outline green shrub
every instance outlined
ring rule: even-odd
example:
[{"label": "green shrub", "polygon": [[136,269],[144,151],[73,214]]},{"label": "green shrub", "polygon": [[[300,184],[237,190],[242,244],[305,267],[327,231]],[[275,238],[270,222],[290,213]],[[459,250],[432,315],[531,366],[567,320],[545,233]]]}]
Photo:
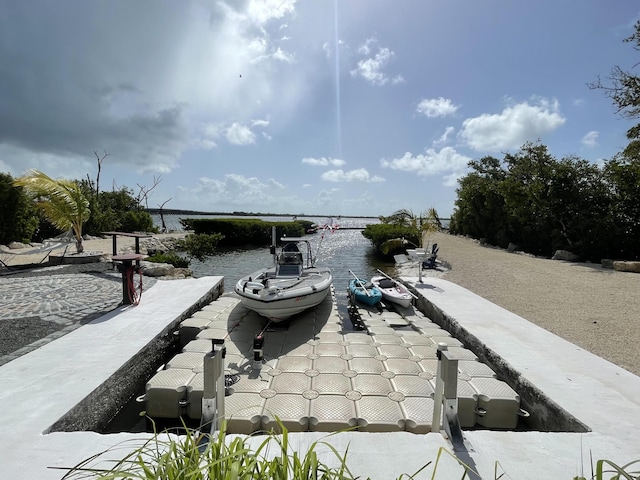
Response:
[{"label": "green shrub", "polygon": [[121,213],[119,231],[130,232],[150,232],[156,230],[153,224],[153,220],[150,214],[146,212],[137,210],[132,210]]},{"label": "green shrub", "polygon": [[[420,232],[418,228],[395,224],[368,224],[362,232],[363,236],[371,241],[373,246],[380,255],[387,256],[391,256],[397,253],[404,252],[408,246],[416,246],[420,244]],[[392,239],[403,239],[407,241],[407,245],[402,246],[385,254],[382,250],[382,244]]]},{"label": "green shrub", "polygon": [[223,236],[219,243],[220,246],[232,247],[251,246],[263,246],[271,244],[272,233],[272,226],[276,226],[277,238],[284,236],[295,237],[304,235],[305,231],[302,223],[296,222],[268,222],[260,219],[248,218],[204,218],[200,219],[181,219],[182,226],[189,225],[195,234],[209,234],[218,233]]},{"label": "green shrub", "polygon": [[[133,440],[125,442],[91,457],[72,468],[68,468],[63,478],[92,478],[187,479],[202,480],[206,479],[287,480],[356,480],[347,465],[347,450],[343,455],[332,445],[325,441],[313,441],[304,455],[295,450],[295,445],[290,443],[288,430],[277,417],[279,434],[268,432],[263,436],[264,440],[253,450],[244,438],[227,436],[225,426],[214,435],[210,436],[185,427],[185,435],[171,436],[156,434],[151,438],[144,441]],[[125,449],[128,453],[118,460],[107,459],[109,455]],[[429,462],[412,475],[404,474],[397,479],[413,478],[433,462]],[[335,468],[322,462],[320,457],[334,457]],[[94,466],[100,462],[112,468],[106,469]]]},{"label": "green shrub", "polygon": [[179,242],[178,247],[180,250],[184,250],[189,258],[190,259],[194,258],[200,261],[204,261],[209,256],[213,255],[215,252],[219,242],[224,239],[224,236],[218,233],[212,234],[192,234],[185,236],[185,238]]},{"label": "green shrub", "polygon": [[3,205],[0,209],[0,244],[7,244],[14,241],[30,242],[38,227],[39,222],[39,218],[33,202],[25,192],[24,189],[14,186],[11,174],[0,173],[0,205]]},{"label": "green shrub", "polygon": [[189,260],[173,252],[167,253],[157,253],[146,258],[145,260],[150,262],[159,263],[165,263],[170,264],[177,268],[187,268],[189,265]]}]

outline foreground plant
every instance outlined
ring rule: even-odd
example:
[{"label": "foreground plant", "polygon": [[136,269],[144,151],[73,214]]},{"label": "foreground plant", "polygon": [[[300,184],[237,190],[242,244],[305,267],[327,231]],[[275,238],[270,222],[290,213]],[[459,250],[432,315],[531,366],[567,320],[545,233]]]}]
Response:
[{"label": "foreground plant", "polygon": [[[185,427],[185,435],[168,434],[156,435],[140,444],[127,441],[93,456],[68,470],[63,479],[80,478],[118,479],[194,479],[268,479],[289,480],[304,479],[333,480],[354,479],[346,464],[346,453],[342,457],[333,446],[323,442],[314,442],[303,457],[296,452],[290,452],[287,429],[279,422],[282,435],[268,434],[255,450],[249,449],[245,438],[237,437],[228,441],[224,427],[214,438]],[[321,462],[316,451],[318,444],[328,447],[338,460],[338,467],[333,468]],[[121,460],[108,460],[108,456],[123,448],[127,453]],[[110,468],[100,466],[113,464]]]},{"label": "foreground plant", "polygon": [[[603,480],[607,479],[614,480],[640,480],[640,460],[636,460],[620,466],[608,460],[603,460],[596,461],[596,467],[595,472],[590,478],[594,480]],[[585,477],[581,476],[577,476],[572,480],[589,480]],[[631,469],[632,467],[636,469],[633,472]]]},{"label": "foreground plant", "polygon": [[[264,440],[255,449],[248,446],[246,437],[236,436],[232,438],[227,436],[225,424],[215,436],[208,436],[183,425],[184,435],[166,432],[156,433],[149,439],[126,441],[88,458],[72,468],[64,468],[67,472],[62,479],[81,479],[210,480],[230,480],[235,479],[254,480],[356,480],[347,466],[347,451],[342,455],[329,442],[313,442],[303,457],[290,447],[288,429],[277,419],[279,434],[272,432],[263,436]],[[640,459],[621,466],[607,460],[598,460],[591,477],[575,476],[572,480],[640,480]],[[447,449],[439,447],[435,462],[427,463],[412,475],[402,474],[396,480],[412,480],[430,465],[434,463],[430,479],[445,478],[438,474],[438,469],[445,458],[451,458],[460,468],[460,480],[481,478],[477,472]],[[337,467],[332,467],[320,461],[318,447],[327,448],[335,457]],[[510,477],[496,460],[492,478],[496,480]],[[108,458],[123,450],[125,456],[118,460]],[[451,471],[449,466],[444,472],[450,476]],[[381,478],[387,478],[381,470]]]}]

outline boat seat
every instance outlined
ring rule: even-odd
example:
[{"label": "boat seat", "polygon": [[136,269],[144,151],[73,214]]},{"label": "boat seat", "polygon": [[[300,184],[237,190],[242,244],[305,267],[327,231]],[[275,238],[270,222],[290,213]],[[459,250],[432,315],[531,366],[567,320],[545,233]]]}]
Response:
[{"label": "boat seat", "polygon": [[393,280],[385,279],[381,279],[378,283],[378,285],[382,288],[391,288],[395,287],[395,282],[391,281]]},{"label": "boat seat", "polygon": [[276,274],[277,277],[284,276],[297,276],[301,275],[302,271],[302,264],[279,264]]},{"label": "boat seat", "polygon": [[301,252],[282,252],[279,257],[278,263],[282,265],[302,265],[303,261],[302,254]]}]

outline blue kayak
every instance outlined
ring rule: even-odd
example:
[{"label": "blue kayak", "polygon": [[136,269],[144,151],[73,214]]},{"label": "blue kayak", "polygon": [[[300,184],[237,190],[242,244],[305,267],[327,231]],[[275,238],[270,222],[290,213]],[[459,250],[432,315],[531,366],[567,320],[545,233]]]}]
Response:
[{"label": "blue kayak", "polygon": [[349,282],[349,293],[357,301],[370,306],[374,306],[380,302],[382,298],[382,292],[374,285],[370,281],[353,278]]}]

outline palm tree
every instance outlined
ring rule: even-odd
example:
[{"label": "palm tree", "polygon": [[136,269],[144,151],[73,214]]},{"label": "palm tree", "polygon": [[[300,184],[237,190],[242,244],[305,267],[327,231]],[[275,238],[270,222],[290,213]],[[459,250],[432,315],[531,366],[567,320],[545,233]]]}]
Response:
[{"label": "palm tree", "polygon": [[72,229],[75,237],[77,253],[82,253],[84,249],[82,243],[82,225],[88,220],[90,215],[89,202],[82,192],[77,182],[63,179],[55,180],[40,171],[32,169],[25,175],[14,180],[14,185],[22,187],[34,198],[37,207],[54,226],[64,231]]},{"label": "palm tree", "polygon": [[396,251],[404,248],[409,244],[418,247],[424,248],[428,247],[430,234],[439,231],[442,227],[437,211],[433,208],[429,208],[426,212],[422,212],[418,217],[411,210],[403,209],[397,211],[387,217],[381,216],[379,218],[382,223],[402,225],[414,229],[420,233],[420,245],[415,245],[403,238],[392,238],[382,243],[380,248],[383,254],[387,254],[392,251]]}]

